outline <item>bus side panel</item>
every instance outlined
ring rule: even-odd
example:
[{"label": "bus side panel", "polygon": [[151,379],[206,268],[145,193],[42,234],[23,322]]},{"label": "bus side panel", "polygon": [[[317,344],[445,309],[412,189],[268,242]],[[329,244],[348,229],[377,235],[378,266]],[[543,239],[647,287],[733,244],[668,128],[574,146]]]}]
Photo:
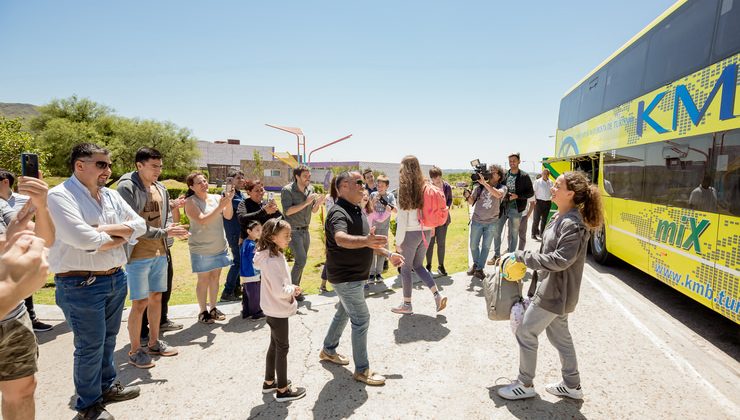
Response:
[{"label": "bus side panel", "polygon": [[716,247],[714,251],[714,257],[717,267],[715,279],[712,285],[714,291],[713,308],[718,312],[740,324],[740,217],[734,216],[720,215],[719,220]]},{"label": "bus side panel", "polygon": [[651,225],[650,220],[650,205],[640,202],[613,197],[607,200],[611,203],[611,220],[607,224],[606,241],[608,245],[608,251],[619,258],[641,270],[649,273],[649,263],[646,256],[653,252],[654,246],[644,239],[650,236]]},{"label": "bus side panel", "polygon": [[716,255],[715,246],[717,239],[719,224],[719,215],[682,208],[653,205],[651,221],[652,234],[648,239],[655,244],[653,253],[649,255],[650,274],[686,295],[708,307],[716,310],[714,300],[718,294]]}]

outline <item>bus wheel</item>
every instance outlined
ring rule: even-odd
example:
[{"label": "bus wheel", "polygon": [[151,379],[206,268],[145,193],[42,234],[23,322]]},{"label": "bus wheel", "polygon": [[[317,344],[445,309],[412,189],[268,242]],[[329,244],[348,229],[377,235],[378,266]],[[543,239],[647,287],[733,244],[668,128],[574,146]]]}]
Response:
[{"label": "bus wheel", "polygon": [[610,260],[610,255],[607,250],[606,245],[606,240],[605,227],[603,224],[601,228],[593,232],[590,239],[590,244],[591,252],[594,258],[598,263],[603,264],[608,264]]}]

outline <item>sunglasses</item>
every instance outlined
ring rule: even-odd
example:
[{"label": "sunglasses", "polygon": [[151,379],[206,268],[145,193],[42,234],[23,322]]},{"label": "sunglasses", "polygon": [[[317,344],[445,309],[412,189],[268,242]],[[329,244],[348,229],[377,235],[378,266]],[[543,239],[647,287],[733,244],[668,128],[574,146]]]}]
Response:
[{"label": "sunglasses", "polygon": [[364,184],[364,181],[360,179],[356,180],[356,185],[361,186],[365,185]]},{"label": "sunglasses", "polygon": [[94,163],[97,168],[101,170],[112,168],[112,163],[111,163],[104,161],[95,161],[79,159],[79,161],[81,161],[87,163]]}]

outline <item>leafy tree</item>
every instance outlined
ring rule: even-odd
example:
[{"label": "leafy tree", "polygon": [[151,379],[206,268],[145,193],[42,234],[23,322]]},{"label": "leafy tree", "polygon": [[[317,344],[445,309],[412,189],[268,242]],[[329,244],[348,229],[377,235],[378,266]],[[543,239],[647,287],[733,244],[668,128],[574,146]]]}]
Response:
[{"label": "leafy tree", "polygon": [[20,118],[10,119],[0,116],[0,167],[20,176],[21,170],[21,165],[20,154],[26,152],[37,153],[39,156],[39,164],[43,172],[47,156],[44,152],[34,147],[33,136],[22,128],[22,121]]},{"label": "leafy tree", "polygon": [[84,142],[91,142],[110,149],[112,156],[114,178],[135,169],[134,158],[137,149],[144,146],[153,147],[161,151],[164,156],[164,166],[163,177],[184,178],[193,167],[198,153],[195,139],[188,129],[179,127],[172,123],[128,118],[115,115],[113,109],[88,99],[74,96],[64,99],[54,99],[48,104],[38,108],[40,115],[31,120],[30,126],[35,136],[36,145],[50,156],[48,166],[52,174],[66,176],[70,174],[67,161],[71,149],[74,145]]},{"label": "leafy tree", "polygon": [[258,150],[255,149],[253,152],[253,158],[254,164],[253,173],[254,179],[259,179],[263,178],[264,171],[263,164],[263,160],[261,155]]}]

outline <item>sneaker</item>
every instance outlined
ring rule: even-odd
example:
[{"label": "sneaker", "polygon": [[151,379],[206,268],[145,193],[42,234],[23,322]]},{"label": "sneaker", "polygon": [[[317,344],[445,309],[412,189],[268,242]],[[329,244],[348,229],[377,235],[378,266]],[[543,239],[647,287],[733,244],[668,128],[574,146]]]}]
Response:
[{"label": "sneaker", "polygon": [[146,352],[151,355],[158,355],[168,357],[177,355],[179,353],[178,349],[169,345],[163,340],[156,340],[155,347],[147,346]]},{"label": "sneaker", "polygon": [[536,234],[532,234],[534,235],[531,235],[531,239],[536,240],[538,240],[538,238]]},{"label": "sneaker", "polygon": [[234,294],[232,293],[223,293],[220,298],[220,302],[229,302],[242,300]]},{"label": "sneaker", "polygon": [[437,293],[434,297],[436,305],[436,311],[439,312],[446,308],[448,298],[439,293]]},{"label": "sneaker", "polygon": [[381,274],[376,274],[375,277],[375,281],[379,283],[384,281],[382,280],[384,280]]},{"label": "sneaker", "polygon": [[114,418],[104,407],[102,402],[99,402],[78,412],[74,419],[75,420],[114,420]]},{"label": "sneaker", "polygon": [[391,309],[392,312],[399,314],[413,314],[412,306],[411,303],[402,302],[399,306],[398,306]]},{"label": "sneaker", "polygon": [[103,405],[112,402],[117,402],[129,400],[138,397],[140,393],[140,387],[135,385],[124,386],[117,380],[107,391],[103,392],[102,399]]},{"label": "sneaker", "polygon": [[198,321],[204,324],[211,324],[215,323],[208,311],[203,311],[203,312],[199,314]]},{"label": "sneaker", "polygon": [[164,321],[166,322],[161,323],[160,326],[160,331],[163,332],[174,331],[183,329],[183,324],[174,322],[174,321],[168,319]]},{"label": "sneaker", "polygon": [[302,302],[305,300],[305,296],[304,297],[303,293],[302,293],[295,297],[295,298],[297,301]]},{"label": "sneaker", "polygon": [[473,276],[477,270],[477,266],[475,264],[465,273],[469,276]]},{"label": "sneaker", "polygon": [[349,360],[347,356],[342,355],[338,353],[332,354],[327,353],[324,349],[322,349],[319,356],[320,360],[324,361],[328,361],[335,364],[340,365],[349,365]]},{"label": "sneaker", "polygon": [[381,386],[385,384],[386,378],[383,376],[371,371],[370,369],[366,369],[365,371],[361,373],[357,372],[353,374],[353,379],[371,386]]},{"label": "sneaker", "polygon": [[209,313],[212,319],[215,320],[221,321],[226,319],[225,314],[215,307],[213,307],[210,311]]},{"label": "sneaker", "polygon": [[431,264],[429,264],[425,266],[426,270],[431,273]]},{"label": "sneaker", "polygon": [[53,329],[53,325],[47,324],[38,320],[33,320],[32,322],[33,330],[36,332],[44,332]]},{"label": "sneaker", "polygon": [[482,270],[477,270],[474,276],[482,280],[485,278],[485,272],[481,269]]},{"label": "sneaker", "polygon": [[487,261],[487,265],[496,265],[497,261],[501,258],[500,257],[499,255],[494,255],[494,257]]},{"label": "sneaker", "polygon": [[562,382],[549,384],[545,387],[546,391],[553,395],[557,396],[561,396],[568,397],[573,399],[582,400],[583,398],[583,392],[580,384],[575,388],[570,388],[565,385],[564,381],[560,381]]},{"label": "sneaker", "polygon": [[304,397],[306,393],[305,389],[300,387],[293,389],[289,386],[287,390],[284,392],[277,391],[275,395],[275,400],[278,402],[286,402],[299,399]]},{"label": "sneaker", "polygon": [[266,315],[264,313],[260,312],[259,314],[256,314],[252,316],[251,317],[252,320],[258,320],[266,318]]},{"label": "sneaker", "polygon": [[[263,381],[262,392],[263,394],[267,394],[273,392],[277,390],[277,381],[273,380],[272,384],[267,385],[267,383]],[[292,381],[288,378],[287,385],[289,388],[292,384]]]},{"label": "sneaker", "polygon": [[448,276],[448,274],[445,269],[444,266],[438,266],[438,273],[442,276]]},{"label": "sneaker", "polygon": [[498,395],[503,398],[509,400],[514,400],[530,398],[535,397],[537,394],[533,386],[529,387],[525,387],[520,381],[516,380],[509,385],[502,387],[497,390]]},{"label": "sneaker", "polygon": [[133,353],[129,353],[129,363],[133,365],[138,368],[145,369],[151,368],[155,366],[152,360],[151,356],[148,355],[144,349],[140,348]]}]

